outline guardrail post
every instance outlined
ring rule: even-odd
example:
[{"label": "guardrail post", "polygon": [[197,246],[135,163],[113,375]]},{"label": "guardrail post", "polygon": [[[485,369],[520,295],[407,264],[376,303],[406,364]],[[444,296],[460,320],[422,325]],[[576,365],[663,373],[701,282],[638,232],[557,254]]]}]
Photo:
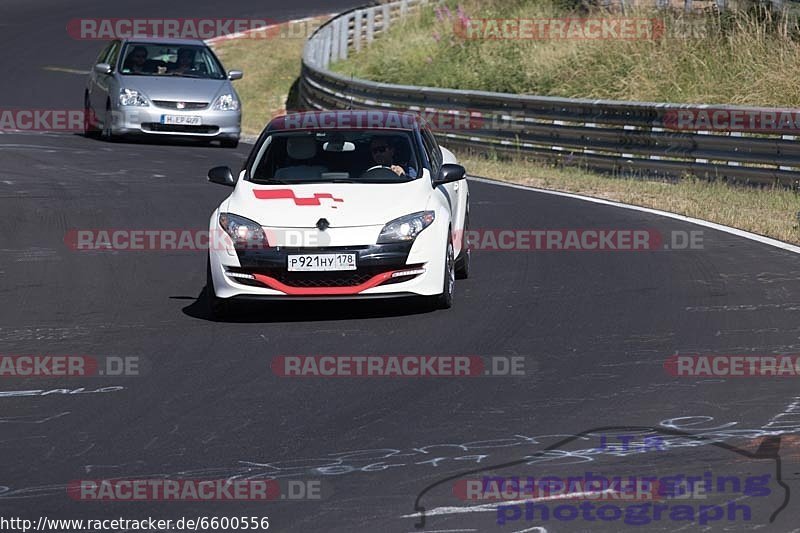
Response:
[{"label": "guardrail post", "polygon": [[374,39],[375,12],[375,8],[370,8],[367,10],[366,31],[366,38],[368,43],[371,43]]},{"label": "guardrail post", "polygon": [[408,11],[408,0],[401,0],[400,5],[400,14],[401,18],[406,16]]},{"label": "guardrail post", "polygon": [[348,56],[348,38],[350,18],[346,16],[340,25],[339,50],[338,54],[340,59],[345,60]]},{"label": "guardrail post", "polygon": [[[705,164],[709,162],[709,160],[704,158],[695,158],[695,163],[701,163]],[[709,135],[712,133],[709,131],[703,130],[699,130],[695,133],[698,135]]]},{"label": "guardrail post", "polygon": [[[627,131],[636,130],[636,127],[631,125],[624,125],[622,130]],[[634,157],[634,153],[623,153],[622,152],[621,157],[630,159]]]},{"label": "guardrail post", "polygon": [[362,41],[362,24],[363,12],[359,10],[355,12],[354,19],[354,25],[353,42],[355,50],[358,51],[361,49]]},{"label": "guardrail post", "polygon": [[318,55],[317,50],[318,42],[315,40],[310,40],[305,43],[304,49],[304,56],[309,57],[314,64],[318,64]]},{"label": "guardrail post", "polygon": [[339,59],[339,41],[341,33],[340,28],[342,23],[341,19],[338,18],[334,20],[331,26],[331,52],[329,56],[329,61],[333,62]]},{"label": "guardrail post", "polygon": [[384,32],[388,30],[390,26],[391,12],[390,13],[391,8],[389,4],[383,4],[382,9],[382,15],[383,13],[381,31]]},{"label": "guardrail post", "polygon": [[316,39],[314,63],[319,66],[324,65],[325,39],[325,31],[323,30]]},{"label": "guardrail post", "polygon": [[[731,131],[728,136],[735,137],[742,137],[742,132],[738,131]],[[730,166],[741,166],[740,162],[733,161],[729,161],[726,163]]]},{"label": "guardrail post", "polygon": [[[789,140],[794,141],[798,138],[797,137],[793,135],[782,135],[781,138],[783,140]],[[778,167],[780,171],[781,170],[793,171],[795,167],[787,166],[782,166],[782,165]]]}]

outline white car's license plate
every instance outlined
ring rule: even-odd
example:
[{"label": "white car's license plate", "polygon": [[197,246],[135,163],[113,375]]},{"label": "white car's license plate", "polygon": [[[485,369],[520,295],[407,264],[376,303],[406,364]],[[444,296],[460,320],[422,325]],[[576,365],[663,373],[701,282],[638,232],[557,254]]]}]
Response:
[{"label": "white car's license plate", "polygon": [[198,116],[170,115],[161,115],[161,124],[184,125],[197,126],[202,124],[202,118]]},{"label": "white car's license plate", "polygon": [[339,254],[320,254],[288,255],[288,271],[329,271],[356,270],[356,253],[341,253]]}]

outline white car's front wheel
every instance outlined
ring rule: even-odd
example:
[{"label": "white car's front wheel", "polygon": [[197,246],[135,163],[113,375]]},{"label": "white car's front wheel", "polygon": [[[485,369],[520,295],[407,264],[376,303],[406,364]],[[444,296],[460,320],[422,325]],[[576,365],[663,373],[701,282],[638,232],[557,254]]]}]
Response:
[{"label": "white car's front wheel", "polygon": [[448,238],[444,266],[444,272],[443,289],[442,293],[434,297],[436,307],[440,309],[447,309],[452,307],[456,276],[455,269],[455,255],[451,232],[448,228]]},{"label": "white car's front wheel", "polygon": [[208,308],[208,312],[212,319],[221,319],[230,313],[231,307],[228,300],[217,297],[214,287],[211,269],[211,263],[209,257],[207,264],[206,300]]},{"label": "white car's front wheel", "polygon": [[467,239],[469,227],[469,211],[467,211],[462,232],[462,241],[460,254],[455,263],[455,273],[457,279],[466,279],[470,276],[471,252]]}]

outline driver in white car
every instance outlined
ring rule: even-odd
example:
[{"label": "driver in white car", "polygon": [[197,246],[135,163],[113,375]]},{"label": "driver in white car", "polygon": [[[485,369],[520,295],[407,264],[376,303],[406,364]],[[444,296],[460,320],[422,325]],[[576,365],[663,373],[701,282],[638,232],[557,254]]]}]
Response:
[{"label": "driver in white car", "polygon": [[378,136],[372,138],[370,144],[370,153],[375,164],[387,167],[393,171],[399,176],[407,176],[411,178],[417,177],[417,173],[415,168],[409,165],[405,167],[395,163],[395,154],[396,150],[393,144],[387,139],[383,137]]}]

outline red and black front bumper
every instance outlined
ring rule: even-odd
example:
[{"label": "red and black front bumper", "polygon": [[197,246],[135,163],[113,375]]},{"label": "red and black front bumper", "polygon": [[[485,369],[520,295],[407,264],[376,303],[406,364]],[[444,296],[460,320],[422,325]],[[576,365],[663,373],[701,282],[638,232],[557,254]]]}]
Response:
[{"label": "red and black front bumper", "polygon": [[[391,244],[342,247],[297,248],[281,247],[258,249],[236,249],[241,267],[226,267],[226,275],[237,282],[245,285],[276,290],[288,296],[305,296],[309,297],[330,296],[355,296],[373,287],[408,281],[425,272],[422,265],[410,265],[406,263],[412,243],[395,243]],[[288,256],[298,254],[323,254],[326,253],[355,253],[357,270],[345,271],[313,272],[289,272],[287,268]]]}]

